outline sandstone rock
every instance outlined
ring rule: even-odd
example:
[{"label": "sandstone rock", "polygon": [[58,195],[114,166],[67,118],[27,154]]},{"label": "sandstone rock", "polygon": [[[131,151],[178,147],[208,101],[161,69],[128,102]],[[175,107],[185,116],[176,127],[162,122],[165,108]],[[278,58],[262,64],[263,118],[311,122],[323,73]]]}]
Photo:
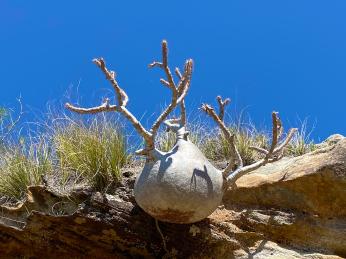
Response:
[{"label": "sandstone rock", "polygon": [[1,207],[2,214],[0,218],[0,255],[5,258],[21,257],[52,258],[62,257],[103,258],[157,258],[169,256],[179,258],[311,258],[337,258],[346,257],[346,139],[342,138],[336,144],[332,144],[300,157],[287,159],[268,165],[238,180],[235,187],[227,191],[221,206],[213,214],[203,221],[187,225],[180,225],[165,223],[159,223],[167,245],[166,251],[154,220],[140,209],[134,201],[132,193],[134,178],[125,178],[123,186],[113,195],[85,192],[79,190],[73,193],[71,197],[62,197],[42,187],[30,187],[27,201],[15,208]]},{"label": "sandstone rock", "polygon": [[297,158],[288,158],[273,164],[266,165],[255,172],[238,180],[236,189],[229,190],[224,198],[225,209],[236,212],[238,219],[234,218],[233,221],[237,226],[261,233],[274,240],[305,249],[315,249],[346,256],[346,139],[344,138],[327,149],[316,151]]},{"label": "sandstone rock", "polygon": [[341,140],[345,138],[343,135],[339,134],[334,134],[330,136],[325,140],[321,143],[316,145],[316,148],[325,148],[329,146],[332,146],[336,144]]}]

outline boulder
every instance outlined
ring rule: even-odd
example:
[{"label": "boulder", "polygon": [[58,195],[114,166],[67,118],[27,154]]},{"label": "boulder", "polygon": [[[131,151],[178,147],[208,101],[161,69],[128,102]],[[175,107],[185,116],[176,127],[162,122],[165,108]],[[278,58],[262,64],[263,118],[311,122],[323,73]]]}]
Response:
[{"label": "boulder", "polygon": [[329,146],[332,146],[336,144],[341,140],[345,138],[343,135],[339,134],[334,134],[330,136],[325,140],[322,143],[316,144],[316,148],[321,149],[321,148],[325,148]]},{"label": "boulder", "polygon": [[287,158],[272,164],[267,165],[239,179],[236,184],[236,188],[230,189],[226,194],[224,198],[225,209],[234,213],[233,222],[239,227],[249,229],[257,233],[261,233],[273,240],[306,250],[313,250],[346,256],[346,138],[342,138],[332,144],[328,145],[313,152],[296,158]]}]

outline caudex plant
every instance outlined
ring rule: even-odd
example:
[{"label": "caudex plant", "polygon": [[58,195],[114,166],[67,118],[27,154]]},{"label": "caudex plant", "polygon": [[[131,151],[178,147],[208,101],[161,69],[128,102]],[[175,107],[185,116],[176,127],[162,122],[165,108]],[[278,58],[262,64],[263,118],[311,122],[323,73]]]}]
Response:
[{"label": "caudex plant", "polygon": [[[186,129],[186,113],[184,100],[190,87],[193,67],[193,61],[190,59],[186,61],[182,74],[177,67],[174,72],[179,82],[176,83],[168,63],[168,54],[167,41],[162,41],[162,62],[156,61],[149,65],[150,69],[156,67],[163,70],[167,78],[159,81],[172,92],[172,100],[148,131],[126,107],[129,100],[127,95],[117,82],[115,72],[109,70],[102,58],[92,60],[101,70],[113,87],[116,95],[117,104],[111,104],[108,98],[99,106],[90,108],[77,107],[67,103],[65,107],[74,112],[82,114],[92,114],[113,111],[123,114],[130,122],[145,141],[145,147],[135,153],[146,157],[146,163],[141,173],[137,176],[134,188],[135,200],[142,209],[157,220],[168,222],[185,224],[199,221],[210,215],[220,204],[226,188],[234,186],[237,179],[242,176],[266,164],[279,160],[283,155],[283,151],[295,133],[296,129],[291,129],[284,140],[279,143],[283,133],[283,128],[277,112],[272,113],[273,128],[272,133],[272,142],[269,150],[257,147],[252,148],[263,154],[263,158],[255,163],[244,167],[243,163],[235,144],[236,138],[224,124],[223,119],[226,105],[230,103],[230,99],[223,100],[217,96],[219,107],[218,114],[209,104],[203,104],[201,109],[217,123],[228,142],[232,153],[228,166],[223,170],[216,169],[198,148],[188,138],[189,133]],[[176,142],[173,148],[167,152],[162,152],[155,147],[155,138],[162,122],[176,135]],[[169,115],[179,104],[181,117],[177,119],[166,119]]]}]

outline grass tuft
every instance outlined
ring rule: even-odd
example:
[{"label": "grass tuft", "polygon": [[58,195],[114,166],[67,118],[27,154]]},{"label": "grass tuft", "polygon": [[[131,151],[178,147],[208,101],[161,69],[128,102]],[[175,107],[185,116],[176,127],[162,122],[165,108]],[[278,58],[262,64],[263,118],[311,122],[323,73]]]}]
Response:
[{"label": "grass tuft", "polygon": [[43,182],[43,176],[52,171],[52,164],[50,148],[47,146],[45,141],[42,140],[37,143],[31,142],[29,145],[16,147],[6,148],[2,150],[2,162],[0,166],[0,194],[12,198],[19,200],[24,198],[28,186],[42,184]]},{"label": "grass tuft", "polygon": [[[268,138],[267,134],[258,131],[254,128],[242,127],[240,128],[232,125],[228,127],[235,136],[236,142],[236,146],[243,160],[244,165],[250,164],[258,160],[259,156],[257,152],[253,151],[250,147],[255,146],[266,148],[268,143]],[[216,127],[213,131],[214,133],[204,138],[205,140],[200,147],[205,154],[207,158],[213,161],[222,161],[229,160],[231,156],[230,146],[226,139],[223,135]]]},{"label": "grass tuft", "polygon": [[289,156],[298,156],[314,151],[317,147],[315,143],[311,139],[311,134],[313,130],[313,126],[309,131],[308,124],[308,120],[307,118],[300,122],[301,126],[300,125],[299,129],[291,141],[288,145],[285,154]]},{"label": "grass tuft", "polygon": [[[198,146],[208,159],[216,162],[229,160],[231,153],[229,144],[222,133],[219,128],[204,124],[203,120],[195,120],[193,125],[188,125],[187,127],[190,133],[189,138],[194,144]],[[256,146],[266,148],[268,144],[268,136],[265,132],[259,131],[252,125],[238,123],[237,125],[233,124],[229,125],[229,129],[236,137],[236,145],[245,165],[251,164],[259,159],[259,154],[251,149],[250,146]],[[159,149],[165,152],[169,151],[174,145],[176,141],[175,134],[171,132],[160,131],[158,135],[157,145]]]},{"label": "grass tuft", "polygon": [[67,125],[56,127],[53,136],[53,143],[55,147],[63,182],[65,183],[72,177],[76,177],[76,182],[80,181],[84,181],[91,185],[95,190],[104,191],[113,185],[119,182],[121,175],[120,169],[129,162],[130,158],[127,149],[126,140],[120,126],[115,123],[109,122],[105,117],[99,116],[92,119],[90,123],[81,122],[77,123],[70,120]]},{"label": "grass tuft", "polygon": [[[199,121],[192,126],[190,124],[188,128],[190,132],[190,140],[200,148],[207,158],[213,161],[228,161],[231,156],[231,153],[229,144],[219,129],[208,126],[208,127],[203,126],[201,122]],[[243,160],[244,165],[248,165],[258,161],[262,155],[250,148],[252,146],[260,147],[265,149],[269,149],[270,134],[264,131],[259,130],[250,123],[237,123],[228,126],[230,130],[235,136],[236,142],[236,146]],[[300,129],[294,137],[286,149],[285,154],[287,156],[299,156],[312,151],[316,149],[316,144],[310,139],[311,131],[307,132],[307,120],[304,120],[301,124]],[[169,151],[174,145],[176,141],[175,135],[171,132],[165,132],[161,131],[158,136],[158,146],[161,151]]]}]

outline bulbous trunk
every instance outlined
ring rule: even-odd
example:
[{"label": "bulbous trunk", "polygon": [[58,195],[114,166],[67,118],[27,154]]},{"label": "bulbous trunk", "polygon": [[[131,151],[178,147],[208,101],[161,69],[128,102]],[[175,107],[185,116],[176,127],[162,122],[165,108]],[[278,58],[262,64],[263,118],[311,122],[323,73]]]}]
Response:
[{"label": "bulbous trunk", "polygon": [[176,144],[171,151],[164,153],[158,153],[155,155],[157,160],[153,162],[147,162],[143,170],[137,177],[134,188],[134,193],[136,201],[143,210],[158,220],[173,223],[185,224],[200,221],[208,216],[220,205],[223,195],[223,190],[224,180],[221,172],[212,165],[198,148],[188,140],[178,139]]}]

